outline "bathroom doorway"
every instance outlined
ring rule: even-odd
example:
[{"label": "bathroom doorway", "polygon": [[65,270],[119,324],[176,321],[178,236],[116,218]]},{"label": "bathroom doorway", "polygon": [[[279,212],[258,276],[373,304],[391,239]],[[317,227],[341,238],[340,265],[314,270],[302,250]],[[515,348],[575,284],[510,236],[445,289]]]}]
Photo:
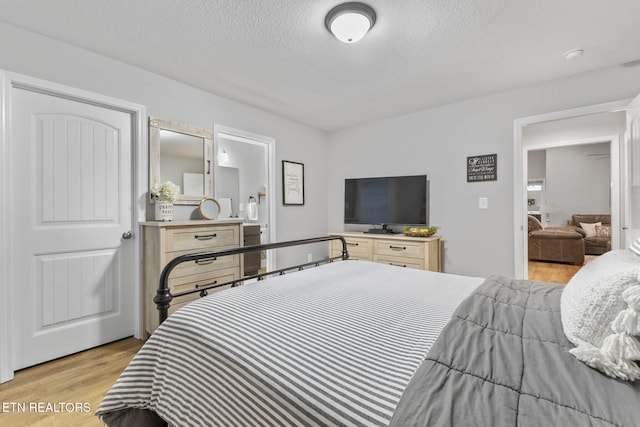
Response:
[{"label": "bathroom doorway", "polygon": [[[234,217],[243,219],[247,235],[252,234],[254,229],[259,229],[259,241],[246,244],[275,242],[275,140],[276,139],[214,124],[214,196],[221,206],[221,218]],[[261,272],[275,270],[275,252],[267,251],[260,256],[259,267]]]}]

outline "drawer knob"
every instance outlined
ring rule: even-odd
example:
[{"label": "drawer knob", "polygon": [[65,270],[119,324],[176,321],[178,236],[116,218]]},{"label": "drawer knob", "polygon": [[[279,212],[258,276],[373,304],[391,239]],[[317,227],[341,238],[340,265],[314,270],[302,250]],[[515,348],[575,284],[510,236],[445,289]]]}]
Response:
[{"label": "drawer knob", "polygon": [[359,246],[359,243],[357,243],[347,242],[347,245],[352,246]]},{"label": "drawer knob", "polygon": [[406,247],[404,246],[398,246],[390,245],[389,248],[395,250],[406,250]]},{"label": "drawer knob", "polygon": [[213,234],[199,235],[195,235],[194,238],[198,240],[206,240],[211,239],[216,237],[218,235],[215,233],[211,233]]}]

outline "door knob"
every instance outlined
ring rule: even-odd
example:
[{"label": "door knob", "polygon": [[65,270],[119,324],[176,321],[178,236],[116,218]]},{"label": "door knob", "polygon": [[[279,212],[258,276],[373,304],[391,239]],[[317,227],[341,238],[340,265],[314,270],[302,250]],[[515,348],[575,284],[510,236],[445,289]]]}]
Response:
[{"label": "door knob", "polygon": [[133,235],[132,235],[131,231],[127,231],[122,234],[122,238],[125,239],[131,239]]}]

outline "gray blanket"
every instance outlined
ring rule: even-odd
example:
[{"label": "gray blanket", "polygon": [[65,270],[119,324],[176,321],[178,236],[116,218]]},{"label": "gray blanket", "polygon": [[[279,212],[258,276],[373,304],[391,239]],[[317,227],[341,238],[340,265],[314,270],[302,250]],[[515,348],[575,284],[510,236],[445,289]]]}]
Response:
[{"label": "gray blanket", "polygon": [[458,308],[408,385],[391,421],[393,426],[640,426],[640,382],[631,383],[613,379],[583,364],[567,352],[573,346],[563,334],[560,311],[560,297],[563,287],[559,286],[492,276]]}]

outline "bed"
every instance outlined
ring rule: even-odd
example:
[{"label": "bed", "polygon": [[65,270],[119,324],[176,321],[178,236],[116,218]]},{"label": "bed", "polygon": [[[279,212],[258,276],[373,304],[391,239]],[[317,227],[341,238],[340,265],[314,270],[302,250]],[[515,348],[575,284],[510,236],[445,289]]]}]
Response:
[{"label": "bed", "polygon": [[346,260],[286,274],[225,290],[191,303],[163,321],[104,398],[96,414],[109,426],[251,426],[255,425],[288,426],[408,426],[485,425],[489,426],[574,425],[630,426],[640,423],[640,382],[614,378],[587,365],[568,352],[574,347],[564,334],[561,319],[561,286],[512,279],[497,275],[485,279],[407,269],[363,261]]}]

